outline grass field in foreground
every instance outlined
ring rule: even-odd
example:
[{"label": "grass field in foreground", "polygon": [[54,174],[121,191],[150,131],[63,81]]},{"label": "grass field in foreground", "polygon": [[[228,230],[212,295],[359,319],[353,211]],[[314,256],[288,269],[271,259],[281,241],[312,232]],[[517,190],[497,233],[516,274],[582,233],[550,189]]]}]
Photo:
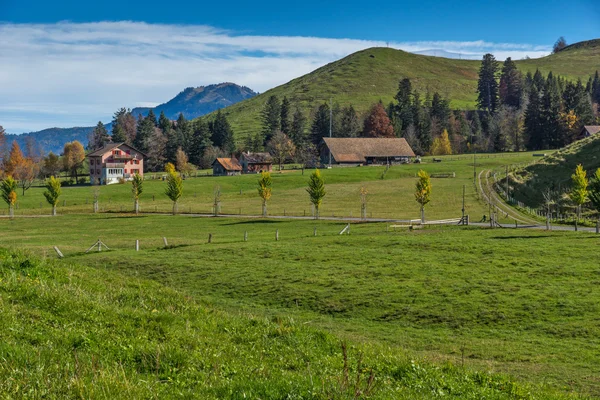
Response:
[{"label": "grass field in foreground", "polygon": [[[108,276],[115,273],[152,279],[176,289],[200,302],[233,312],[293,319],[307,326],[323,329],[356,342],[389,346],[390,352],[407,352],[437,363],[448,361],[474,369],[508,373],[523,381],[547,385],[561,391],[600,395],[599,321],[598,269],[594,257],[600,241],[596,235],[585,233],[466,228],[450,228],[387,232],[384,224],[352,224],[350,235],[337,235],[344,224],[324,221],[285,221],[163,216],[121,217],[117,215],[1,220],[1,243],[32,249],[40,254],[54,256],[50,246],[57,244],[71,262],[95,267]],[[100,253],[83,253],[100,236],[112,250]],[[142,252],[133,251],[135,238],[141,240]],[[162,249],[162,236],[168,237],[171,248]],[[208,233],[213,233],[213,243],[206,244]],[[274,241],[275,229],[279,229],[280,241]],[[247,230],[249,241],[244,243],[243,236]],[[316,225],[319,237],[312,236]]]},{"label": "grass field in foreground", "polygon": [[[430,157],[422,164],[394,165],[385,173],[385,167],[354,167],[323,170],[327,194],[323,202],[321,216],[360,216],[360,187],[368,188],[368,216],[376,218],[415,219],[420,217],[418,204],[414,201],[414,189],[418,170],[423,169],[432,174],[456,174],[456,178],[432,178],[432,191],[431,202],[426,209],[426,217],[430,219],[456,218],[461,216],[463,184],[466,189],[466,213],[471,215],[472,220],[478,220],[488,212],[487,206],[481,201],[473,183],[473,155],[439,157],[444,161],[435,164]],[[221,189],[221,212],[225,214],[238,214],[259,215],[261,211],[261,202],[257,192],[258,175],[242,175],[244,176],[191,178],[184,181],[184,193],[179,206],[179,211],[185,213],[212,213],[214,191],[217,186]],[[273,173],[273,195],[268,207],[269,213],[273,215],[311,216],[311,205],[305,189],[311,172],[307,170],[304,175],[297,170]],[[159,176],[163,174],[147,174],[140,203],[143,212],[169,213],[172,209],[171,203],[164,193],[166,183],[158,179],[152,181],[151,176]],[[92,213],[93,186],[65,187],[59,202],[58,213]],[[101,210],[117,212],[132,210],[131,188],[129,184],[105,186],[98,188],[100,195],[99,205]],[[531,153],[477,154],[477,171],[496,168],[503,172],[505,165],[519,165],[536,161]],[[16,215],[39,214],[50,214],[50,208],[43,196],[43,188],[33,187],[23,197],[19,191],[19,208]]]},{"label": "grass field in foreground", "polygon": [[148,280],[128,277],[66,262],[41,261],[19,251],[0,250],[0,398],[13,399],[183,399],[407,399],[455,398],[460,399],[563,399],[568,397],[538,386],[517,383],[505,376],[474,371],[447,363],[438,366],[411,358],[402,352],[372,343],[349,343],[344,346],[339,338],[290,318],[267,318],[245,313],[227,313],[205,304],[201,305],[183,294]]}]

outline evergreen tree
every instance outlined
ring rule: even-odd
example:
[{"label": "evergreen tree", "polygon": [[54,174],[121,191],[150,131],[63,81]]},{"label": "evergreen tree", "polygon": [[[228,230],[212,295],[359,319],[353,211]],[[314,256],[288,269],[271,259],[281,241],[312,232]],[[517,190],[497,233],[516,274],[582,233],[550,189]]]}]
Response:
[{"label": "evergreen tree", "polygon": [[156,122],[154,114],[150,115],[144,118],[140,115],[138,119],[136,136],[134,141],[133,146],[146,154],[148,150],[149,140],[152,135],[153,134]]},{"label": "evergreen tree", "polygon": [[323,137],[329,137],[330,123],[330,116],[329,107],[326,103],[322,103],[317,110],[314,116],[312,125],[311,130],[311,139],[312,143],[318,146],[321,141]]},{"label": "evergreen tree", "polygon": [[539,150],[544,148],[546,141],[544,134],[542,122],[541,107],[542,109],[540,94],[535,84],[530,91],[526,110],[524,123],[527,140],[527,148],[530,150]]},{"label": "evergreen tree", "polygon": [[93,151],[101,148],[108,143],[111,139],[106,128],[100,120],[97,125],[92,132],[91,137],[88,143],[88,150]]},{"label": "evergreen tree", "polygon": [[121,108],[114,114],[112,122],[112,141],[116,143],[125,142],[130,144],[134,141],[136,134],[136,122],[135,117],[131,114],[131,110],[125,108]]},{"label": "evergreen tree", "polygon": [[290,131],[290,135],[289,135],[296,147],[301,147],[305,144],[307,140],[306,135],[306,118],[300,109],[296,107],[293,117]]},{"label": "evergreen tree", "polygon": [[405,78],[400,81],[398,91],[395,97],[396,102],[397,100],[396,109],[396,114],[401,125],[401,131],[405,130],[408,126],[414,122],[413,104],[412,93],[413,95],[412,85],[410,79]]},{"label": "evergreen tree", "polygon": [[522,76],[515,64],[509,56],[504,63],[501,74],[499,89],[500,103],[518,109],[521,107],[523,91]]},{"label": "evergreen tree", "polygon": [[164,111],[161,111],[161,113],[159,117],[158,126],[163,132],[165,134],[169,133],[167,132],[172,129],[172,122],[168,119],[164,113]]},{"label": "evergreen tree", "polygon": [[546,88],[542,96],[541,113],[542,130],[545,139],[542,148],[546,149],[551,148],[557,148],[562,147],[568,143],[567,134],[561,116],[561,96],[557,81],[550,72],[547,79]]},{"label": "evergreen tree", "polygon": [[153,109],[150,109],[148,113],[148,114],[145,119],[146,119],[151,122],[155,126],[157,126],[157,122],[155,113],[154,113]]},{"label": "evergreen tree", "polygon": [[544,89],[546,85],[545,78],[544,80],[542,73],[538,70],[540,69],[536,69],[536,71],[533,76],[533,86],[538,92],[542,92]]},{"label": "evergreen tree", "polygon": [[281,114],[281,104],[279,100],[276,95],[271,95],[268,99],[261,113],[262,128],[262,132],[264,137],[264,143],[268,142],[275,133],[277,131],[280,129],[281,121],[280,122]]},{"label": "evergreen tree", "polygon": [[593,123],[594,118],[592,104],[590,96],[579,79],[577,83],[567,82],[562,96],[564,105],[565,112],[567,113],[571,111],[577,116],[577,123],[575,128],[578,132],[582,126]]},{"label": "evergreen tree", "polygon": [[361,125],[359,119],[355,110],[352,105],[348,106],[349,107],[344,107],[341,111],[339,121],[340,128],[339,129],[339,134],[335,137],[355,137],[359,136],[361,129]]},{"label": "evergreen tree", "polygon": [[444,127],[447,126],[448,119],[450,115],[449,100],[443,99],[439,93],[435,92],[432,99],[430,113],[432,119],[434,118],[438,120]]},{"label": "evergreen tree", "polygon": [[593,102],[600,105],[600,81],[599,72],[597,71],[596,70],[594,78],[591,85],[591,92],[590,92],[592,99]]},{"label": "evergreen tree", "polygon": [[280,130],[287,135],[289,135],[291,127],[290,120],[290,109],[291,105],[289,100],[285,97],[284,97],[281,104],[280,117]]},{"label": "evergreen tree", "polygon": [[475,111],[471,120],[471,127],[472,137],[470,140],[472,150],[474,151],[480,146],[482,138],[482,124],[479,116],[479,112]]},{"label": "evergreen tree", "polygon": [[483,58],[479,72],[478,89],[478,101],[477,99],[478,108],[482,110],[486,110],[491,113],[496,111],[498,104],[498,84],[497,80],[498,68],[498,64],[493,55],[488,53]]},{"label": "evergreen tree", "polygon": [[193,132],[193,128],[189,121],[188,122],[181,112],[177,120],[175,129],[176,135],[177,146],[182,148],[184,152],[188,153],[191,147],[192,141]]},{"label": "evergreen tree", "polygon": [[225,115],[219,110],[216,115],[215,119],[210,125],[211,132],[212,134],[211,138],[214,145],[219,147],[227,154],[232,154],[235,149],[234,133]]},{"label": "evergreen tree", "polygon": [[189,153],[189,159],[191,163],[197,166],[200,166],[202,162],[202,158],[206,150],[214,145],[211,139],[211,133],[206,122],[201,117],[192,122],[193,132],[191,142],[191,147]]}]

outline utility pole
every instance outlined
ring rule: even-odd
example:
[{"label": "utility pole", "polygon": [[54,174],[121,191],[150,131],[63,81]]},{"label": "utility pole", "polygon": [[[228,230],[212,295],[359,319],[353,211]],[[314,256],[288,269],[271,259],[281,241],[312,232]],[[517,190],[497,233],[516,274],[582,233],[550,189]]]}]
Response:
[{"label": "utility pole", "polygon": [[[332,98],[330,98],[330,112],[329,137],[332,138]],[[331,150],[329,150],[329,168],[331,168],[332,164],[332,159]]]},{"label": "utility pole", "polygon": [[476,170],[476,153],[474,153],[473,156],[473,175],[474,183],[476,183],[476,177],[477,179]]}]

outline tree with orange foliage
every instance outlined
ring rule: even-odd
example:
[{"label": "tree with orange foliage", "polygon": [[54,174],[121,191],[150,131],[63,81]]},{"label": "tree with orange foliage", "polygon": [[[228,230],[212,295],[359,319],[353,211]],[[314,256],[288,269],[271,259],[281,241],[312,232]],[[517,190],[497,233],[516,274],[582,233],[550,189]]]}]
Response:
[{"label": "tree with orange foliage", "polygon": [[393,126],[382,104],[377,102],[371,109],[369,114],[366,118],[364,122],[363,136],[376,138],[379,137],[390,138],[395,137]]},{"label": "tree with orange foliage", "polygon": [[24,156],[19,146],[16,142],[13,142],[8,160],[5,164],[5,173],[7,176],[11,176],[18,182],[18,186],[22,188],[23,194],[32,186],[33,182],[38,175],[39,171],[39,165],[32,158]]},{"label": "tree with orange foliage", "polygon": [[64,170],[70,172],[72,177],[73,175],[77,183],[78,171],[83,165],[85,158],[85,151],[83,146],[79,141],[75,141],[64,144],[63,152],[63,166]]}]

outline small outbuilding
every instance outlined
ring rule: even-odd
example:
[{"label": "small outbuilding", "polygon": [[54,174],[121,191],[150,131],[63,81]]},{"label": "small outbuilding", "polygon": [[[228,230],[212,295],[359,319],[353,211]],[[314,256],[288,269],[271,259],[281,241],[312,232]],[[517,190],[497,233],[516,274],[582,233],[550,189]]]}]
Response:
[{"label": "small outbuilding", "polygon": [[600,126],[589,125],[587,126],[583,126],[579,135],[578,139],[582,139],[600,133]]},{"label": "small outbuilding", "polygon": [[268,153],[254,153],[246,152],[241,155],[240,159],[240,163],[242,167],[242,173],[258,173],[264,171],[272,171],[272,156]]},{"label": "small outbuilding", "polygon": [[218,158],[212,163],[213,173],[214,176],[226,176],[241,175],[242,171],[242,167],[239,162],[236,158]]},{"label": "small outbuilding", "polygon": [[407,141],[403,138],[323,138],[319,150],[321,163],[325,164],[329,164],[329,157],[331,153],[331,163],[337,165],[381,165],[407,163],[416,156]]}]

